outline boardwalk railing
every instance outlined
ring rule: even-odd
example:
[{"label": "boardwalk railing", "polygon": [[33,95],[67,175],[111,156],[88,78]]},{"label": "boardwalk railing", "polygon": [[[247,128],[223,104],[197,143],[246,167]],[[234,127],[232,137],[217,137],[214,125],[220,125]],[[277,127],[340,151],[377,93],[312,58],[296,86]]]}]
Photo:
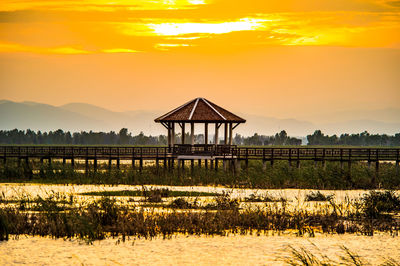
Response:
[{"label": "boardwalk railing", "polygon": [[59,158],[67,159],[71,158],[80,159],[138,159],[149,160],[171,158],[175,158],[180,155],[189,155],[226,156],[226,159],[251,160],[262,160],[266,161],[281,160],[287,160],[291,161],[302,160],[329,161],[400,161],[400,148],[313,148],[309,147],[293,148],[241,147],[225,145],[177,145],[173,147],[147,147],[111,146],[107,147],[99,146],[0,146],[0,158],[6,159],[7,158]]}]

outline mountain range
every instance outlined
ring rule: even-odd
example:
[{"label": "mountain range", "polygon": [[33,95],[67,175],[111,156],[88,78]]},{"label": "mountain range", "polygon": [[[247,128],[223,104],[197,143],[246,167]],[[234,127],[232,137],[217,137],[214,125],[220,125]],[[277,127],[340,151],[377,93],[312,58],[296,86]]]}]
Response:
[{"label": "mountain range", "polygon": [[[21,129],[28,129],[46,131],[61,129],[67,131],[118,131],[124,127],[134,134],[138,134],[141,131],[148,135],[166,134],[166,130],[161,125],[154,122],[155,118],[163,114],[169,110],[157,110],[149,111],[137,110],[121,112],[116,112],[94,105],[83,103],[73,103],[57,106],[33,102],[16,102],[5,100],[0,100],[0,130]],[[247,114],[238,112],[237,114],[247,120],[245,124],[238,127],[235,132],[246,136],[255,134],[272,135],[284,129],[290,136],[305,136],[313,133],[317,128],[326,134],[357,133],[365,131],[372,133],[387,134],[391,135],[400,132],[400,109],[389,108],[374,111],[357,110],[346,113],[345,112],[326,114],[327,117],[336,118],[328,120],[333,122],[325,122],[323,117],[313,117],[311,121],[300,119],[283,119],[259,115]],[[202,133],[204,128],[197,127],[195,132]],[[213,132],[210,126],[209,132]]]}]

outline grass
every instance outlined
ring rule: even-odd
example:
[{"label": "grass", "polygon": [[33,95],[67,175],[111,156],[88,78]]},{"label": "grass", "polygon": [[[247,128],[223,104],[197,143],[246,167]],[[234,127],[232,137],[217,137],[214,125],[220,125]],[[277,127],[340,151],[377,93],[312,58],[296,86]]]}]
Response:
[{"label": "grass", "polygon": [[[96,191],[80,193],[80,195],[89,196],[104,196],[108,197],[112,196],[127,197],[140,197],[144,196],[146,192],[142,190],[121,190],[119,191]],[[161,197],[202,197],[216,196],[219,194],[215,193],[206,192],[184,191],[178,191],[168,190],[167,193],[162,195]]]},{"label": "grass", "polygon": [[378,191],[371,191],[370,193],[363,196],[362,201],[362,206],[364,215],[369,218],[377,218],[381,216],[389,213],[400,212],[400,196],[396,195],[396,193],[392,191],[386,191],[382,192]]},{"label": "grass", "polygon": [[[314,236],[315,232],[332,233],[357,233],[365,235],[373,235],[375,231],[390,232],[394,235],[398,234],[400,230],[400,224],[397,216],[400,212],[396,207],[392,213],[371,218],[363,207],[369,204],[380,206],[380,201],[368,200],[376,192],[372,192],[361,200],[363,206],[358,209],[347,208],[341,211],[339,206],[322,206],[318,209],[311,211],[297,209],[290,211],[282,204],[267,205],[263,208],[251,208],[239,209],[238,199],[231,199],[230,194],[217,195],[213,202],[202,207],[202,211],[174,211],[174,208],[197,209],[199,205],[196,201],[190,203],[179,197],[169,205],[172,211],[162,212],[140,208],[131,208],[127,205],[118,203],[115,198],[103,197],[92,202],[75,202],[67,197],[50,195],[46,198],[34,200],[35,204],[31,202],[21,209],[19,204],[2,206],[0,210],[0,240],[8,240],[10,234],[18,236],[24,234],[30,235],[49,236],[57,238],[79,238],[89,242],[106,238],[108,236],[125,238],[130,236],[142,238],[152,238],[158,236],[169,238],[176,234],[199,235],[259,234],[271,232],[281,232],[287,230],[295,230],[299,236],[305,235]],[[389,197],[382,197],[381,201],[388,203],[396,195]]]},{"label": "grass", "polygon": [[[356,266],[369,265],[366,260],[361,257],[356,253],[352,251],[345,246],[340,246],[342,253],[337,260],[335,260],[325,255],[319,250],[315,254],[309,250],[303,247],[297,248],[297,249],[291,246],[288,247],[291,251],[291,257],[286,258],[284,261],[290,265],[294,265],[296,266],[300,265],[315,266],[325,266],[332,265],[330,266],[341,265],[352,265]],[[387,258],[380,266],[391,266],[400,265],[400,263],[391,258]],[[314,245],[315,249],[317,247]]]},{"label": "grass", "polygon": [[323,194],[319,191],[315,192],[311,192],[311,193],[306,195],[305,197],[305,201],[330,201],[334,199],[334,195],[333,194],[329,195],[325,195]]},{"label": "grass", "polygon": [[243,201],[246,202],[286,202],[287,200],[287,199],[283,197],[277,198],[272,196],[267,193],[267,194],[259,196],[261,195],[258,195],[252,194],[248,197],[245,197]]},{"label": "grass", "polygon": [[[41,165],[38,161],[31,161],[28,166],[23,163],[18,166],[17,161],[9,160],[5,165],[0,162],[0,182],[28,182],[50,184],[118,184],[141,185],[173,185],[177,186],[212,185],[220,185],[230,187],[265,188],[282,188],[317,189],[321,190],[330,189],[373,189],[377,188],[390,189],[400,189],[400,174],[395,165],[390,163],[380,163],[379,175],[375,177],[375,169],[362,162],[352,164],[351,174],[345,163],[343,170],[338,162],[327,162],[325,168],[320,164],[315,166],[313,162],[301,162],[301,168],[290,167],[287,162],[281,161],[275,162],[273,167],[267,164],[267,169],[263,170],[262,161],[250,161],[248,169],[236,172],[231,169],[224,171],[221,164],[218,171],[195,166],[193,172],[189,171],[191,166],[187,165],[185,171],[178,171],[176,164],[174,169],[164,171],[163,167],[145,166],[142,171],[134,169],[127,165],[122,165],[120,170],[113,168],[109,171],[107,165],[99,164],[99,170],[95,172],[91,164],[88,173],[83,173],[84,164],[77,162],[74,169],[69,165],[63,165],[59,162]],[[36,169],[32,175],[31,169]]]}]

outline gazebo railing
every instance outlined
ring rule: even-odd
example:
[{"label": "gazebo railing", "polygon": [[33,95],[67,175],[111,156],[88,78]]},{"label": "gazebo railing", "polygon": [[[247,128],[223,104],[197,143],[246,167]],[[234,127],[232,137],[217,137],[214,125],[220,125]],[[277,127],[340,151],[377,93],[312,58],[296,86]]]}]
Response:
[{"label": "gazebo railing", "polygon": [[210,156],[221,156],[232,155],[236,149],[236,145],[226,145],[204,144],[197,144],[193,145],[189,144],[175,144],[173,149],[173,153],[177,155],[189,155]]}]

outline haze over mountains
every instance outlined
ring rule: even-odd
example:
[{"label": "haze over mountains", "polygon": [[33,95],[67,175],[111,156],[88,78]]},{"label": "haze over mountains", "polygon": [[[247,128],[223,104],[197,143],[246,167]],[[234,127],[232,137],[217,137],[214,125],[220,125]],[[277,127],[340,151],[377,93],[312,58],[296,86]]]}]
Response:
[{"label": "haze over mountains", "polygon": [[[28,129],[45,131],[61,129],[74,132],[79,131],[118,131],[124,127],[134,134],[138,134],[141,130],[146,134],[156,135],[166,134],[166,130],[159,124],[154,122],[155,118],[170,110],[161,110],[147,111],[135,110],[123,112],[115,112],[101,107],[83,103],[72,103],[60,106],[54,106],[46,104],[31,102],[16,102],[0,100],[0,129],[5,130],[16,129]],[[285,129],[290,136],[305,136],[312,133],[317,129],[321,129],[326,134],[359,133],[366,130],[371,133],[387,134],[391,135],[400,132],[400,109],[391,108],[370,111],[359,110],[317,115],[313,117],[281,119],[260,115],[254,115],[235,112],[247,120],[246,124],[238,126],[236,133],[248,136],[255,133],[267,135],[271,135]],[[204,130],[199,127],[196,131],[200,133]]]}]

